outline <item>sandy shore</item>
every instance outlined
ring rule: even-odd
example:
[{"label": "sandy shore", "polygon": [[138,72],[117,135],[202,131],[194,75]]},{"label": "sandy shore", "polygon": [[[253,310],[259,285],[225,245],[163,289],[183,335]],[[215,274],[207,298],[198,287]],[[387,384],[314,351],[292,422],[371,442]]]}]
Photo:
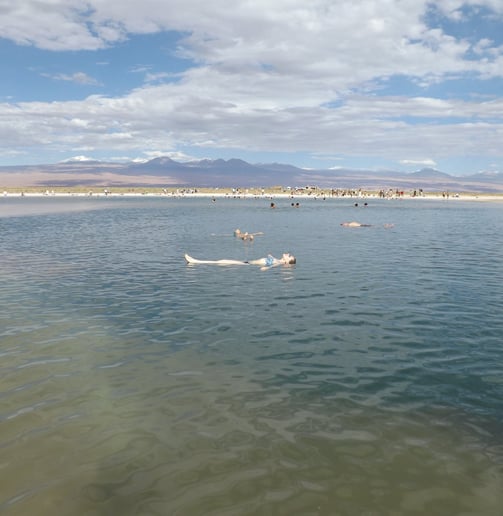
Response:
[{"label": "sandy shore", "polygon": [[[61,187],[45,189],[32,187],[30,188],[9,188],[2,191],[0,198],[23,197],[31,198],[36,197],[50,198],[71,197],[195,197],[224,198],[263,198],[267,199],[282,198],[322,199],[337,198],[346,198],[356,202],[379,198],[378,192],[356,192],[343,191],[333,194],[320,189],[288,191],[281,188],[234,190],[230,188],[213,189],[205,188],[192,189],[188,188],[169,188],[171,189],[148,187],[126,188],[122,187],[100,188],[76,188]],[[472,192],[454,193],[447,195],[441,192],[425,192],[419,196],[414,196],[412,192],[398,196],[391,194],[385,198],[403,200],[408,199],[417,200],[428,199],[461,201],[470,201],[503,202],[503,193],[478,193]]]}]

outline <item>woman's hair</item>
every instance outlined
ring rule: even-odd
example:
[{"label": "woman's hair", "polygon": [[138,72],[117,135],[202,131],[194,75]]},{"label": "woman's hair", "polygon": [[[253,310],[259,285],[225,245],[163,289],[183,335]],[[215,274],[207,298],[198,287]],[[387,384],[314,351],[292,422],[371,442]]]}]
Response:
[{"label": "woman's hair", "polygon": [[289,264],[295,264],[296,262],[296,258],[292,256],[291,255],[289,262]]}]

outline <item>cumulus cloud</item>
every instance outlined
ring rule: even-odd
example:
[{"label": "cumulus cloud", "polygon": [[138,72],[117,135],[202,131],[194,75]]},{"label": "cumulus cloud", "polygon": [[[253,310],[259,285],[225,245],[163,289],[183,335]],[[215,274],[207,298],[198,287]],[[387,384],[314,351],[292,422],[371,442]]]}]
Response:
[{"label": "cumulus cloud", "polygon": [[[471,40],[445,32],[438,24],[427,24],[427,13],[448,17],[457,24],[470,15],[470,8],[485,7],[492,16],[503,16],[503,2],[495,0],[446,0],[435,5],[427,0],[361,0],[357,2],[338,0],[271,0],[237,1],[230,7],[228,1],[167,0],[24,0],[20,2],[0,0],[0,32],[3,38],[55,52],[74,50],[91,51],[112,46],[137,34],[178,31],[177,55],[191,60],[192,66],[177,74],[177,82],[162,83],[171,77],[170,70],[152,71],[145,65],[145,85],[120,97],[94,96],[71,102],[0,104],[0,118],[5,129],[4,145],[11,148],[34,147],[103,150],[150,155],[161,151],[176,153],[181,146],[277,151],[306,151],[313,154],[387,157],[410,164],[410,156],[435,156],[435,160],[453,153],[482,152],[495,156],[501,156],[503,102],[499,99],[484,101],[449,100],[424,96],[378,96],[379,83],[395,76],[408,77],[425,87],[454,77],[503,78],[503,48],[486,36]],[[52,76],[56,79],[98,85],[97,81],[83,72]],[[485,56],[483,60],[469,58],[469,53]],[[442,123],[431,123],[431,117],[442,118]]]},{"label": "cumulus cloud", "polygon": [[0,0],[0,8],[2,15],[0,19],[0,33],[2,37],[24,45],[32,45],[42,49],[55,50],[93,50],[103,47],[106,41],[90,31],[88,23],[89,12],[80,0],[26,0],[22,2],[14,2],[7,0]]},{"label": "cumulus cloud", "polygon": [[[166,30],[180,31],[187,34],[180,45],[178,52],[199,62],[213,65],[229,71],[245,64],[254,69],[266,65],[273,72],[289,75],[309,73],[320,79],[352,75],[358,81],[399,70],[403,73],[418,74],[464,70],[477,70],[484,64],[460,59],[466,51],[468,42],[451,37],[437,28],[426,26],[422,19],[432,4],[426,0],[362,0],[358,2],[319,0],[308,4],[303,0],[256,0],[252,2],[237,1],[230,10],[227,0],[204,2],[196,0],[89,0],[84,3],[79,0],[25,0],[21,2],[2,1],[3,16],[0,21],[0,35],[16,42],[53,50],[93,50],[112,45],[134,34],[154,33]],[[448,1],[440,2],[435,8],[451,16],[465,4],[484,5],[503,15],[502,3],[493,0],[463,1]]]},{"label": "cumulus cloud", "polygon": [[[488,121],[503,110],[503,102],[482,103],[458,102],[440,106],[447,118],[452,117],[452,121],[437,125],[407,124],[399,118],[401,114],[429,117],[432,111],[431,103],[419,99],[395,98],[386,102],[372,101],[367,98],[353,98],[336,110],[321,107],[293,108],[287,106],[270,109],[254,105],[248,107],[223,100],[187,96],[180,85],[164,86],[138,90],[120,99],[92,96],[83,101],[20,104],[0,106],[1,120],[10,127],[10,133],[4,136],[12,142],[29,146],[43,145],[56,148],[62,145],[72,148],[133,150],[150,152],[159,150],[175,151],[177,143],[194,146],[276,151],[308,150],[317,153],[331,152],[353,155],[393,155],[399,159],[408,159],[412,155],[432,153],[437,156],[446,156],[453,153],[476,151],[479,147],[494,155],[500,152],[502,133]],[[472,122],[455,123],[460,116],[472,117]]]}]

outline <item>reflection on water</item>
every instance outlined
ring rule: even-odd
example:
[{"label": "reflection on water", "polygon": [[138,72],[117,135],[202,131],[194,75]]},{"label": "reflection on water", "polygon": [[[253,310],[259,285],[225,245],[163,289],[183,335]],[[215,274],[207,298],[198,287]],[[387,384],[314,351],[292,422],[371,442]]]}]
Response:
[{"label": "reflection on water", "polygon": [[[0,510],[9,514],[230,514],[499,514],[502,503],[503,411],[501,292],[502,207],[442,203],[374,203],[357,214],[376,224],[373,228],[342,229],[338,222],[357,218],[350,202],[310,200],[292,214],[286,201],[272,215],[265,200],[110,200],[91,210],[2,219],[0,342]],[[183,252],[209,258],[249,258],[291,251],[299,258],[295,268],[261,271],[256,268],[188,267],[183,262]],[[265,232],[250,245],[232,238],[234,227]],[[395,228],[383,230],[383,222],[395,222]]]}]

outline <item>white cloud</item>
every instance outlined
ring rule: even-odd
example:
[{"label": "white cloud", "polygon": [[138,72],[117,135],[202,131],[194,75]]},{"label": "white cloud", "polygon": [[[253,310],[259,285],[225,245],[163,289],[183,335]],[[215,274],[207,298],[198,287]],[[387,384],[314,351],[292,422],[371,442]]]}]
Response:
[{"label": "white cloud", "polygon": [[[420,97],[380,97],[374,94],[374,82],[396,75],[412,76],[423,86],[468,73],[472,77],[503,78],[503,48],[484,36],[473,42],[444,33],[439,27],[427,27],[424,15],[433,4],[426,0],[360,0],[356,2],[337,0],[271,0],[237,1],[231,7],[227,0],[204,2],[196,0],[60,0],[0,0],[0,35],[18,43],[56,51],[100,49],[136,35],[168,30],[180,31],[178,54],[191,58],[196,65],[177,75],[178,82],[153,86],[155,82],[169,77],[169,71],[154,71],[142,65],[141,72],[148,72],[145,86],[118,98],[94,96],[76,102],[0,104],[0,145],[13,149],[34,148],[109,150],[126,154],[133,152],[150,156],[165,149],[165,155],[183,146],[279,151],[308,151],[314,154],[391,156],[396,160],[409,160],[411,156],[440,156],[473,152],[501,156],[503,100],[471,102]],[[463,5],[491,7],[494,15],[503,16],[503,2],[495,0],[444,0],[435,8],[459,22]],[[96,85],[97,81],[83,72],[52,76],[56,79]],[[485,57],[479,60],[465,58],[470,49]],[[436,125],[427,118],[443,119]]]},{"label": "white cloud", "polygon": [[[309,74],[318,79],[346,83],[350,85],[380,75],[400,72],[420,75],[465,70],[478,70],[480,63],[460,59],[467,48],[467,43],[453,38],[436,29],[425,26],[423,16],[431,3],[426,0],[362,0],[358,2],[318,0],[306,4],[305,0],[257,0],[253,2],[237,1],[230,9],[227,0],[204,2],[197,0],[88,0],[85,4],[79,0],[24,0],[20,2],[1,0],[3,13],[0,23],[0,32],[3,37],[17,42],[54,50],[93,50],[115,44],[131,35],[171,30],[189,33],[180,48],[181,52],[201,63],[219,67],[228,72],[245,67],[254,68],[267,65],[271,71],[289,76]],[[502,2],[483,0],[465,2],[445,0],[436,7],[446,15],[457,12],[463,4],[486,5],[503,15]]]},{"label": "white cloud", "polygon": [[51,74],[42,73],[43,76],[52,78],[52,79],[71,82],[84,85],[99,85],[100,83],[95,79],[91,77],[87,74],[83,72],[76,72],[72,74],[62,74],[64,73],[49,75]]},{"label": "white cloud", "polygon": [[[358,155],[393,156],[397,159],[407,159],[414,155],[446,156],[453,153],[485,152],[489,156],[500,156],[503,127],[489,123],[492,118],[503,115],[503,101],[483,102],[449,102],[433,103],[422,99],[362,97],[351,98],[337,110],[313,106],[298,108],[278,105],[275,109],[265,108],[259,103],[237,105],[233,102],[187,95],[183,85],[164,85],[135,91],[126,97],[118,99],[92,96],[83,101],[41,103],[35,102],[18,105],[0,104],[0,118],[5,128],[3,139],[11,148],[44,146],[49,147],[85,148],[91,151],[113,149],[128,153],[132,151],[151,153],[159,151],[175,152],[179,143],[189,146],[294,152],[305,150],[315,153],[330,153],[340,155]],[[433,114],[445,116],[444,124],[408,124],[399,117],[412,115],[416,117],[429,117]],[[459,117],[469,117],[472,121],[459,123]]]},{"label": "white cloud", "polygon": [[162,82],[173,77],[173,74],[166,72],[163,72],[159,73],[146,73],[145,76],[145,82],[150,84],[158,82]]},{"label": "white cloud", "polygon": [[84,162],[95,161],[95,159],[93,158],[82,155],[77,155],[79,156],[76,156],[63,160],[62,163],[71,162]]},{"label": "white cloud", "polygon": [[3,38],[9,39],[19,44],[33,45],[43,49],[56,50],[76,50],[85,49],[92,50],[104,47],[104,41],[99,39],[96,35],[92,34],[87,24],[86,6],[79,0],[25,0],[21,2],[15,2],[8,0],[0,0],[0,9],[2,13],[0,20],[0,32]]},{"label": "white cloud", "polygon": [[405,160],[400,160],[400,163],[404,165],[412,165],[416,166],[416,165],[428,167],[434,167],[437,165],[435,161],[430,159],[418,160],[413,160],[403,159]]},{"label": "white cloud", "polygon": [[190,161],[195,159],[199,159],[180,151],[164,150],[160,150],[156,151],[148,151],[144,153],[146,157],[142,158],[137,158],[144,161],[160,157],[168,157],[176,161],[183,162]]},{"label": "white cloud", "polygon": [[466,14],[463,14],[462,9],[464,7],[469,7],[478,10],[481,8],[485,7],[499,14],[503,14],[503,3],[499,0],[442,0],[431,4],[434,8],[456,21],[459,21],[466,18]]}]

